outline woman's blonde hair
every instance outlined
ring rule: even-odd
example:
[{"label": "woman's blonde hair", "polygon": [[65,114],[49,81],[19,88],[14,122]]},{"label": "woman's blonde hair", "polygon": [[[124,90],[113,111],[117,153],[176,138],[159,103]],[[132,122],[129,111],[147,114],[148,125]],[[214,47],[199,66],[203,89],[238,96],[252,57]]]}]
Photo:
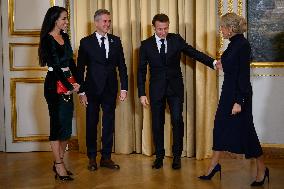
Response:
[{"label": "woman's blonde hair", "polygon": [[222,16],[220,21],[220,25],[226,27],[232,27],[232,31],[237,34],[241,34],[247,31],[247,22],[244,17],[240,16],[235,13],[226,13],[226,14]]}]

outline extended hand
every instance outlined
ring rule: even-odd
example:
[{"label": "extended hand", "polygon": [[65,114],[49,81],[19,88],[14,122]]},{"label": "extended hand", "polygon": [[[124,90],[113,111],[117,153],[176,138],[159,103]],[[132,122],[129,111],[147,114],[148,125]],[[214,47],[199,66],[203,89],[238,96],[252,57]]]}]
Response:
[{"label": "extended hand", "polygon": [[143,106],[143,107],[147,108],[147,107],[149,104],[148,100],[146,96],[141,96],[140,99],[140,101]]},{"label": "extended hand", "polygon": [[221,59],[217,61],[216,64],[216,69],[219,70],[223,70],[222,65]]},{"label": "extended hand", "polygon": [[80,87],[81,86],[77,83],[74,83],[72,84],[74,89],[73,88],[73,92],[78,92]]},{"label": "extended hand", "polygon": [[70,95],[74,92],[72,91],[67,91],[67,92],[63,94],[65,95]]},{"label": "extended hand", "polygon": [[87,107],[88,101],[87,100],[87,96],[85,95],[79,95],[80,103],[86,107]]},{"label": "extended hand", "polygon": [[241,105],[237,103],[236,102],[233,106],[232,111],[232,115],[234,115],[241,112]]},{"label": "extended hand", "polygon": [[127,91],[122,91],[121,90],[120,95],[119,97],[120,101],[124,101],[127,97]]}]

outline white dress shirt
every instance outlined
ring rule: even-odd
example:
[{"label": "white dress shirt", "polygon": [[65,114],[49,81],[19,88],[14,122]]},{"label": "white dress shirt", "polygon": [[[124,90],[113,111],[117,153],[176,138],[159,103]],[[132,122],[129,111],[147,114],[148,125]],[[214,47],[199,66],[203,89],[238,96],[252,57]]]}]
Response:
[{"label": "white dress shirt", "polygon": [[105,38],[104,41],[106,52],[106,58],[108,58],[109,50],[109,42],[107,34],[106,34],[103,36],[96,32],[95,33],[97,38],[100,46],[101,47],[102,42],[101,38],[104,37]]},{"label": "white dress shirt", "polygon": [[[161,39],[163,38],[158,37],[156,33],[155,34],[156,43],[158,48],[159,54],[160,52],[161,46],[162,44]],[[164,38],[165,42],[164,40],[165,48],[165,53],[167,53],[167,40],[165,39]]]}]

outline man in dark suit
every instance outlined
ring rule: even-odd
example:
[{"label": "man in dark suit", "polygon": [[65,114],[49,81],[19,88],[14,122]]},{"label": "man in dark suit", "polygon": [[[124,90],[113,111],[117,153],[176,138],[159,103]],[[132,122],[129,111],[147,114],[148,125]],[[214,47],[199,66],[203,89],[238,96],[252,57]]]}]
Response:
[{"label": "man in dark suit", "polygon": [[[125,62],[122,45],[119,37],[107,33],[110,29],[111,22],[109,10],[101,9],[96,11],[94,18],[96,28],[96,32],[82,39],[81,38],[78,54],[78,60],[77,64],[78,70],[78,82],[81,85],[79,93],[81,103],[86,106],[86,133],[87,153],[89,160],[89,164],[88,169],[92,171],[97,169],[96,157],[97,153],[97,126],[99,119],[99,111],[101,106],[103,113],[102,122],[103,126],[102,131],[102,146],[100,166],[115,169],[119,169],[119,165],[115,164],[111,159],[111,154],[113,142],[113,136],[115,120],[115,116],[116,100],[118,88],[118,84],[116,68],[118,67],[121,86],[120,96],[119,97],[121,101],[125,100],[127,96],[128,83],[127,68]],[[84,78],[85,66],[87,71]]]},{"label": "man in dark suit", "polygon": [[149,103],[145,91],[145,83],[148,63],[150,67],[150,90],[149,88],[151,106],[153,135],[154,139],[156,158],[153,164],[152,168],[158,169],[163,166],[163,159],[165,155],[164,144],[164,133],[165,111],[166,101],[167,101],[170,109],[173,134],[173,144],[172,148],[174,159],[173,157],[172,169],[181,169],[181,157],[183,146],[184,125],[182,116],[184,96],[184,86],[180,64],[181,52],[199,61],[212,68],[218,62],[206,55],[198,51],[191,46],[178,34],[168,33],[169,29],[169,19],[167,15],[163,14],[158,14],[153,17],[152,24],[155,30],[155,34],[141,43],[140,52],[140,61],[138,69],[138,93],[142,104],[145,108]]}]

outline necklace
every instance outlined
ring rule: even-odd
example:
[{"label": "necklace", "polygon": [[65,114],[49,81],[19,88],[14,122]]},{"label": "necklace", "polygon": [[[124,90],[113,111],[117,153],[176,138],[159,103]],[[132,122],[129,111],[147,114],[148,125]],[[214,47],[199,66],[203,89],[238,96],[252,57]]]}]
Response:
[{"label": "necklace", "polygon": [[66,95],[69,97],[65,98],[64,95],[62,95],[62,97],[65,102],[69,102],[70,98],[71,100],[71,95]]}]

